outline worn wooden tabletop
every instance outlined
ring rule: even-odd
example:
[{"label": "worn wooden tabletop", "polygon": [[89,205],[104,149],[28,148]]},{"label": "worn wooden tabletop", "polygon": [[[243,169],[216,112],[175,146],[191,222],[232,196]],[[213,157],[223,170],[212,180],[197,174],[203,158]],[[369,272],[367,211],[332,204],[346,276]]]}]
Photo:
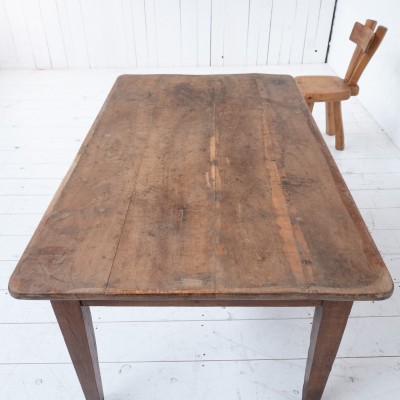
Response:
[{"label": "worn wooden tabletop", "polygon": [[164,298],[314,300],[345,300],[382,299],[390,296],[393,289],[392,281],[333,160],[292,78],[288,76],[250,74],[244,75],[198,76],[157,75],[149,76],[121,76],[117,81],[74,162],[21,259],[11,279],[9,288],[12,295],[21,298],[69,299],[157,299]]}]

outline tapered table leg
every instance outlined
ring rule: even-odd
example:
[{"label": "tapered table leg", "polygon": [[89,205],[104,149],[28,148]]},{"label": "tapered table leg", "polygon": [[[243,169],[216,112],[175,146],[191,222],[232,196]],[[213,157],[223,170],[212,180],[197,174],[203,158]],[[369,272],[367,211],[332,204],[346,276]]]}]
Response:
[{"label": "tapered table leg", "polygon": [[320,400],[324,390],[341,341],[352,306],[353,302],[346,302],[324,301],[322,307],[317,307],[315,311],[311,335],[310,346],[309,350],[303,389],[303,400]]},{"label": "tapered table leg", "polygon": [[103,400],[104,398],[99,367],[95,338],[91,315],[89,306],[81,306],[80,301],[51,301],[52,306],[76,371],[84,393],[86,400]]}]

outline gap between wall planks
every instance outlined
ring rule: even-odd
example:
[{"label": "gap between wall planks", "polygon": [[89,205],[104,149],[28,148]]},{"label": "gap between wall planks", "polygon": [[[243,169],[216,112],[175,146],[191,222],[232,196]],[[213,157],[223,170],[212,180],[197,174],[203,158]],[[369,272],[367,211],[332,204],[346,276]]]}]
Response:
[{"label": "gap between wall planks", "polygon": [[215,66],[317,63],[325,61],[334,8],[336,0],[89,0],[0,0],[0,68],[30,68],[45,69],[192,66]]}]

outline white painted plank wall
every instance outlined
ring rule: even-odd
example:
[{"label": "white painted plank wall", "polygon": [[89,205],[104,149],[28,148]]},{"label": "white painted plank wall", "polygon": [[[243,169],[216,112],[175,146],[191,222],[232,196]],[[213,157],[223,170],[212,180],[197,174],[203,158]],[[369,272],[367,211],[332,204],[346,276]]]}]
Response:
[{"label": "white painted plank wall", "polygon": [[154,67],[177,66],[230,66],[325,62],[327,48],[333,15],[335,0],[0,0],[0,68],[35,68],[40,69]]}]

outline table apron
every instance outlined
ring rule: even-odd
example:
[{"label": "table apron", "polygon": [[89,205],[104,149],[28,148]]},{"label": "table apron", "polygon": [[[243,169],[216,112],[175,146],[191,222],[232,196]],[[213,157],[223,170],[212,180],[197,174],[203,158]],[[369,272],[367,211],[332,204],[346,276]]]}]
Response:
[{"label": "table apron", "polygon": [[209,299],[205,300],[184,299],[170,300],[139,300],[81,300],[80,302],[82,306],[95,306],[118,307],[318,307],[322,306],[323,302],[318,300],[235,300],[213,300]]}]

